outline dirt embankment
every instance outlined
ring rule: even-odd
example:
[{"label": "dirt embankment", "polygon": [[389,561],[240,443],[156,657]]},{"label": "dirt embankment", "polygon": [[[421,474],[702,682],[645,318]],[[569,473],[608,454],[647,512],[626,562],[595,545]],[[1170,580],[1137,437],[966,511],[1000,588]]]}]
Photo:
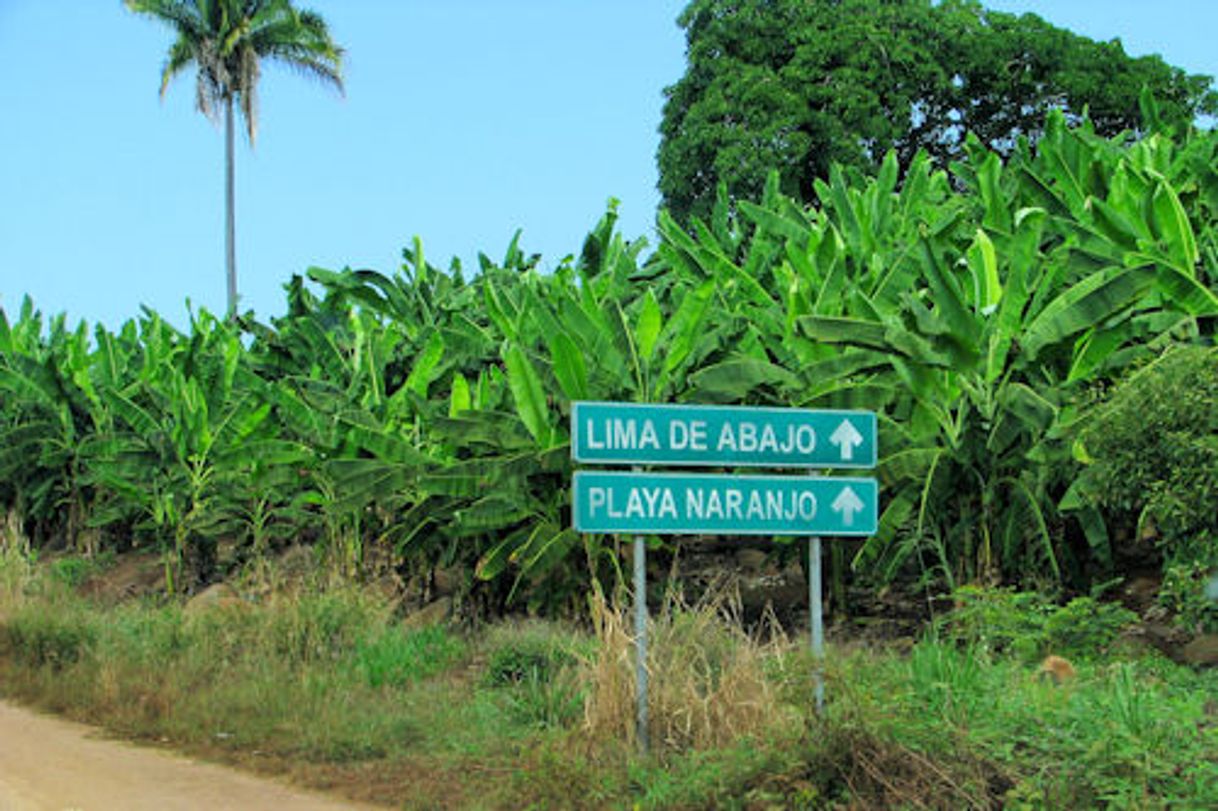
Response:
[{"label": "dirt embankment", "polygon": [[0,702],[0,811],[246,811],[282,809],[297,811],[336,811],[369,807],[302,791],[216,765],[197,762],[173,754],[97,737],[96,729],[50,717]]}]

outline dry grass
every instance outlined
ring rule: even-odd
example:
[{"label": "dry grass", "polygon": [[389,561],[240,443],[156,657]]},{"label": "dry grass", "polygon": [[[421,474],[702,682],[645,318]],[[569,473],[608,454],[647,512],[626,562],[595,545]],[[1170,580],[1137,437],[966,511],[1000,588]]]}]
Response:
[{"label": "dry grass", "polygon": [[[738,619],[737,602],[729,591],[717,590],[690,607],[675,597],[667,599],[648,627],[649,721],[648,733],[654,754],[661,755],[722,746],[772,730],[794,719],[789,709],[781,705],[775,684],[766,674],[788,646],[780,633],[770,635],[772,641],[764,643],[746,633]],[[632,614],[627,607],[610,606],[599,592],[592,600],[592,614],[599,648],[584,677],[589,691],[585,707],[585,728],[594,738],[622,740],[637,746],[635,719],[635,640],[630,631]]]},{"label": "dry grass", "polygon": [[0,620],[10,612],[23,597],[35,574],[30,555],[30,544],[22,530],[18,516],[15,510],[10,509],[0,523]]},{"label": "dry grass", "polygon": [[987,809],[1001,806],[1002,795],[1013,785],[1008,777],[991,762],[968,752],[931,755],[878,735],[865,728],[852,728],[846,724],[837,724],[826,731],[827,751],[836,755],[823,757],[823,773],[836,775],[836,779],[848,788],[852,808],[877,811],[897,807],[913,809]]}]

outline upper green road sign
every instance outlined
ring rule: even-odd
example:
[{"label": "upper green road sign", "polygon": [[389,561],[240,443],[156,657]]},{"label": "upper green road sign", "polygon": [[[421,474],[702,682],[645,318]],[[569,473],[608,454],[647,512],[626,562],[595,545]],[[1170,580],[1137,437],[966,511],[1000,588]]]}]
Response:
[{"label": "upper green road sign", "polygon": [[572,408],[572,455],[576,462],[729,467],[746,466],[838,468],[872,468],[877,463],[876,418],[874,412],[854,411],[722,406],[633,404],[602,402],[574,402]]}]

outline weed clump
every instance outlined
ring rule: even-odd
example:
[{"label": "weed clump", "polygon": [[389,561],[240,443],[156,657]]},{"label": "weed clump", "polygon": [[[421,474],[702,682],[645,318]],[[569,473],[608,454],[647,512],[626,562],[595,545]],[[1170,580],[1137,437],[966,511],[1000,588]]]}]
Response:
[{"label": "weed clump", "polygon": [[97,642],[98,632],[96,625],[87,617],[78,612],[69,611],[55,612],[20,610],[3,625],[3,650],[19,661],[33,668],[48,667],[55,671],[71,666],[86,656]]},{"label": "weed clump", "polygon": [[351,668],[370,686],[376,688],[384,686],[399,688],[442,672],[465,655],[466,645],[440,625],[410,630],[393,625],[383,628],[357,643],[352,655]]},{"label": "weed clump", "polygon": [[580,680],[580,663],[588,659],[590,652],[587,641],[551,623],[531,622],[524,624],[505,625],[492,630],[486,642],[487,660],[481,680],[483,685],[499,692],[511,718],[523,726],[545,729],[572,728],[582,716],[586,692]]}]

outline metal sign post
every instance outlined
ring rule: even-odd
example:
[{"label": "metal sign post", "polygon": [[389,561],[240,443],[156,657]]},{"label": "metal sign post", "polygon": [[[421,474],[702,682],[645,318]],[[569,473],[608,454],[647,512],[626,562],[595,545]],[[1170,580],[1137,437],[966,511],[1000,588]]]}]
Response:
[{"label": "metal sign post", "polygon": [[824,698],[824,683],[823,674],[824,652],[821,553],[821,536],[812,536],[809,540],[809,594],[810,604],[811,646],[814,663],[813,675],[816,711],[818,715],[823,712]]},{"label": "metal sign post", "polygon": [[[633,540],[633,582],[635,597],[636,697],[636,734],[640,751],[645,753],[649,748],[649,739],[648,726],[649,709],[647,657],[647,624],[648,614],[646,594],[646,544],[644,535],[634,535]],[[632,470],[637,473],[642,469],[636,465]]]},{"label": "metal sign post", "polygon": [[649,747],[648,722],[648,710],[647,625],[648,613],[646,595],[646,552],[644,536],[636,535],[633,540],[634,553],[635,628],[636,650],[636,732],[640,750],[646,752]]}]

